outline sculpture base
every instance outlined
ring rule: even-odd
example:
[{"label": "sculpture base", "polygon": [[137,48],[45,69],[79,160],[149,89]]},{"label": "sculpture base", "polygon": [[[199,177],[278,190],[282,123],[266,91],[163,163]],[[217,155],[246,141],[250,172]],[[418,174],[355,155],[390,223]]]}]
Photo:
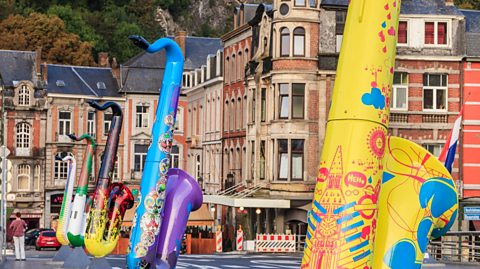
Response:
[{"label": "sculpture base", "polygon": [[81,247],[77,247],[73,249],[73,250],[67,258],[64,263],[62,268],[69,269],[86,269],[90,263],[90,259],[86,254],[83,248]]},{"label": "sculpture base", "polygon": [[94,258],[90,263],[87,268],[88,269],[112,269],[112,268],[106,259],[106,258],[102,257],[104,258]]},{"label": "sculpture base", "polygon": [[65,261],[67,257],[71,254],[73,250],[71,247],[67,246],[62,246],[56,254],[52,259],[52,261]]}]

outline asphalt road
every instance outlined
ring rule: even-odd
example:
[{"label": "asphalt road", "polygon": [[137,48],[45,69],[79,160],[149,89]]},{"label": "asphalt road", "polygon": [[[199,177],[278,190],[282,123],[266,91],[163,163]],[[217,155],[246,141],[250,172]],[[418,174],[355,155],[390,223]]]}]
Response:
[{"label": "asphalt road", "polygon": [[[289,255],[252,255],[230,254],[222,254],[218,255],[181,255],[176,269],[244,269],[248,268],[261,269],[296,269],[300,268],[301,255],[297,254]],[[29,250],[27,253],[27,262],[15,262],[13,256],[9,256],[7,262],[2,269],[45,269],[60,268],[60,265],[52,265],[50,262],[56,251],[39,251]],[[472,266],[452,265],[436,264],[426,264],[421,268],[467,269],[480,268],[480,265]],[[121,269],[126,268],[125,263],[125,256],[108,256],[107,260],[114,269]]]}]

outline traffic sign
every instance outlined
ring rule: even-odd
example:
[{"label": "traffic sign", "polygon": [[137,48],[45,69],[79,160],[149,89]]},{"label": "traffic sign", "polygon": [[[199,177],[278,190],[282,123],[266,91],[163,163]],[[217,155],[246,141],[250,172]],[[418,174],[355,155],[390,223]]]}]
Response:
[{"label": "traffic sign", "polygon": [[464,207],[464,219],[467,220],[480,220],[480,207]]}]

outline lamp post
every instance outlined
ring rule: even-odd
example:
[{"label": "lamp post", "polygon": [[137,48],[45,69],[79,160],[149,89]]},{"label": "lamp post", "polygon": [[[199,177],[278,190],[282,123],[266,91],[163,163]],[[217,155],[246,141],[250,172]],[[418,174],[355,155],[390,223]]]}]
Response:
[{"label": "lamp post", "polygon": [[1,247],[0,251],[2,251],[2,262],[6,255],[6,196],[6,170],[5,172],[6,166],[6,149],[4,143],[4,109],[5,105],[4,98],[4,92],[5,88],[3,78],[0,72],[0,89],[2,97],[1,112],[1,124],[0,128],[1,144],[0,144],[2,151],[3,156],[2,161],[2,170],[1,203],[0,202],[1,210],[0,208],[1,215],[1,219],[0,221],[2,237],[1,238],[2,242],[0,243]]}]

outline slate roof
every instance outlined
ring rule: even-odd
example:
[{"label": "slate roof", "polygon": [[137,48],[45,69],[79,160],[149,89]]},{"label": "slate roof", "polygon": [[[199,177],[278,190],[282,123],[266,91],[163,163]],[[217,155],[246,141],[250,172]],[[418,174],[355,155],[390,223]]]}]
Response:
[{"label": "slate roof", "polygon": [[480,57],[480,11],[476,10],[460,10],[465,17],[466,25],[466,50],[467,56],[474,57]]},{"label": "slate roof", "polygon": [[[77,66],[59,65],[47,64],[48,72],[47,93],[86,95],[101,97],[107,96],[110,97],[117,97],[121,96],[117,82],[113,75],[111,68],[89,67]],[[105,89],[100,89],[96,83],[103,82],[105,86]],[[64,86],[61,86],[63,81]]]},{"label": "slate roof", "polygon": [[[121,76],[123,83],[121,91],[130,92],[158,93],[162,82],[165,63],[165,51],[162,50],[154,54],[143,52],[124,63],[121,67]],[[194,70],[206,64],[207,55],[216,54],[217,50],[224,49],[220,38],[211,38],[186,36],[185,53],[185,59],[184,70],[189,71]]]},{"label": "slate roof", "polygon": [[[458,15],[460,16],[463,14],[454,6],[449,6],[445,5],[445,0],[402,0],[401,14],[430,15],[450,15],[454,16]],[[322,0],[321,5],[325,8],[345,8],[349,5],[349,0]]]},{"label": "slate roof", "polygon": [[26,80],[33,82],[34,78],[35,56],[35,52],[25,51],[0,50],[0,72],[2,76],[4,83],[8,87],[13,86],[13,81],[17,81]]}]

